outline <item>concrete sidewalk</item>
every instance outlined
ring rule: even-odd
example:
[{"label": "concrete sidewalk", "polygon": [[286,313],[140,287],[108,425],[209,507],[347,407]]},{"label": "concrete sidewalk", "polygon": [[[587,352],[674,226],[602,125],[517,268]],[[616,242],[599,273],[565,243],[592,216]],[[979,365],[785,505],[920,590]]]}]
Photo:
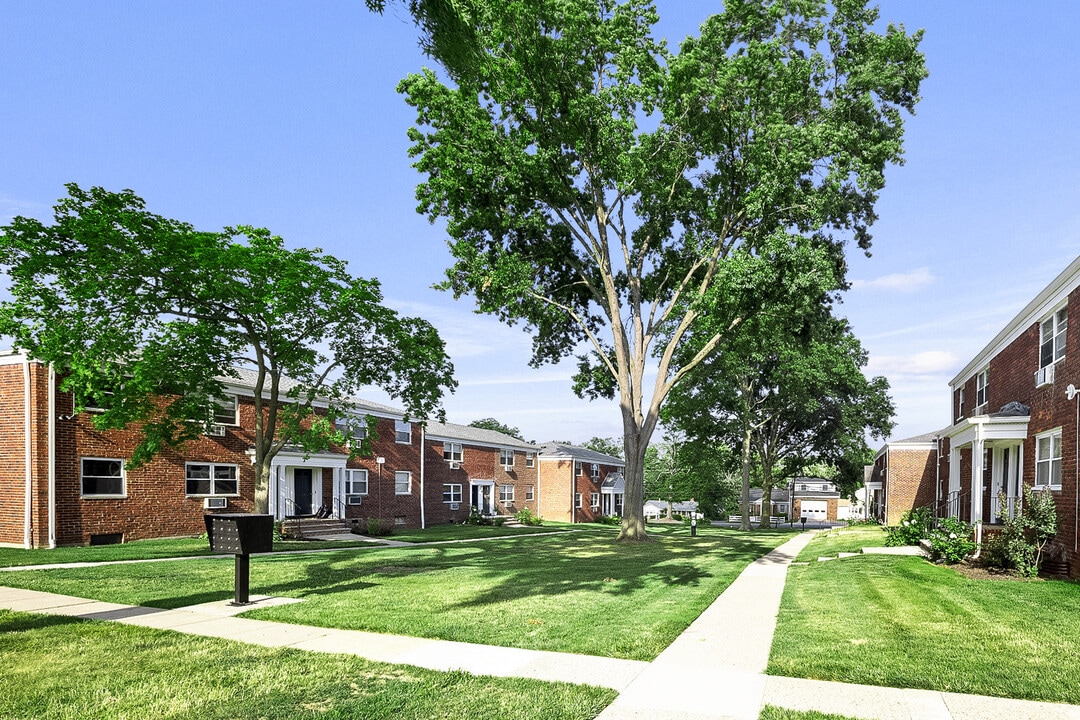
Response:
[{"label": "concrete sidewalk", "polygon": [[174,610],[127,606],[0,586],[0,608],[111,621],[276,647],[357,655],[372,660],[442,670],[460,669],[474,674],[582,683],[615,689],[621,693],[597,720],[756,720],[765,704],[796,710],[810,710],[869,720],[1080,720],[1080,706],[1045,703],[930,691],[857,685],[765,675],[788,566],[814,535],[804,532],[750,565],[653,663],[285,624],[233,617],[253,607],[298,601],[286,598],[251,597],[255,605],[234,608],[226,600]]}]

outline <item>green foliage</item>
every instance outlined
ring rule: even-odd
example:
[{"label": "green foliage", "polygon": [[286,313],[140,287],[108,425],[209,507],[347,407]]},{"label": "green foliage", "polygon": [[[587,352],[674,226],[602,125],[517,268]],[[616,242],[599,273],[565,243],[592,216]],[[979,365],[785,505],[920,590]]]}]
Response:
[{"label": "green foliage", "polygon": [[733,470],[735,460],[730,449],[723,445],[710,446],[691,442],[665,442],[651,444],[646,453],[644,472],[645,499],[678,502],[694,499],[699,503],[699,511],[710,517],[716,517],[736,504],[738,495],[738,482]]},{"label": "green foliage", "polygon": [[379,518],[371,517],[366,519],[366,531],[364,534],[375,537],[382,536],[386,536],[392,534],[393,530],[393,526],[391,522],[385,521]]},{"label": "green foliage", "polygon": [[[1023,489],[1023,502],[1020,511],[1012,518],[1006,519],[1001,532],[987,537],[983,544],[982,561],[985,565],[1013,570],[1022,576],[1035,577],[1041,568],[1047,546],[1057,533],[1058,529],[1057,509],[1052,493],[1046,490],[1036,491],[1025,485]],[[1006,506],[1006,498],[1001,496],[1002,507]]]},{"label": "green foliage", "polygon": [[[74,393],[76,413],[109,392],[108,407],[93,416],[98,429],[139,426],[142,439],[131,454],[131,468],[201,435],[213,419],[214,399],[225,396],[225,383],[246,371],[254,386],[256,426],[253,440],[256,471],[255,510],[266,512],[270,460],[287,443],[314,453],[345,440],[330,423],[348,411],[348,397],[373,384],[402,401],[415,418],[437,417],[443,390],[453,388],[452,368],[436,330],[422,319],[403,317],[383,305],[379,282],[350,276],[343,262],[316,249],[292,249],[265,229],[243,226],[209,232],[148,212],[144,201],[129,190],[114,193],[98,187],[85,190],[73,183],[55,207],[53,225],[18,216],[0,232],[0,261],[11,281],[11,298],[0,305],[0,334],[12,336],[15,347],[57,367],[62,374],[61,389]],[[316,417],[315,402],[328,408],[328,417]]]},{"label": "green foliage", "polygon": [[936,561],[940,561],[949,564],[959,563],[976,550],[976,544],[971,536],[973,531],[970,525],[956,518],[949,517],[940,519],[929,532],[927,538],[930,542],[932,558]]},{"label": "green foliage", "polygon": [[[926,70],[918,46],[922,35],[893,26],[876,33],[877,11],[856,0],[788,5],[747,2],[726,3],[674,52],[652,32],[659,18],[653,4],[638,0],[476,0],[449,20],[465,20],[467,45],[476,56],[464,63],[431,47],[454,81],[445,83],[432,70],[408,76],[398,86],[418,118],[409,133],[415,166],[425,177],[417,189],[418,212],[445,221],[454,262],[441,288],[476,299],[477,309],[511,324],[522,323],[533,336],[533,365],[578,357],[574,389],[581,396],[620,397],[627,455],[625,538],[643,537],[643,458],[667,395],[729,335],[741,332],[748,319],[776,307],[775,299],[835,291],[845,285],[843,247],[848,240],[867,250],[886,165],[902,162],[903,113],[913,111]],[[693,338],[696,352],[677,352]]]},{"label": "green foliage", "polygon": [[621,441],[614,438],[603,438],[594,436],[589,440],[581,444],[581,446],[599,453],[622,459],[623,457],[623,446]]},{"label": "green foliage", "polygon": [[924,506],[905,512],[902,516],[900,524],[896,526],[886,528],[887,535],[886,546],[897,546],[918,545],[922,539],[928,537],[934,525],[934,519],[932,511]]},{"label": "green foliage", "polygon": [[600,524],[613,526],[617,526],[621,524],[621,518],[617,515],[604,515],[595,517],[594,522]]},{"label": "green foliage", "polygon": [[497,431],[518,439],[523,439],[518,428],[509,426],[501,422],[494,418],[489,417],[476,420],[470,423],[469,426],[472,427]]},{"label": "green foliage", "polygon": [[542,525],[542,519],[535,514],[530,508],[523,508],[515,514],[517,521],[526,526],[537,526]]},{"label": "green foliage", "polygon": [[472,525],[490,526],[493,525],[493,521],[490,517],[483,515],[473,506],[468,517],[463,522],[463,524]]}]

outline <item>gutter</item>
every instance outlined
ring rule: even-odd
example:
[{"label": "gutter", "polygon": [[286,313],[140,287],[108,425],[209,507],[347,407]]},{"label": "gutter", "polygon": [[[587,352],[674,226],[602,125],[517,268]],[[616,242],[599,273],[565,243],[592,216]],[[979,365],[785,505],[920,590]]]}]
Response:
[{"label": "gutter", "polygon": [[420,439],[421,443],[420,450],[420,513],[421,529],[426,529],[425,512],[425,475],[426,427],[421,424],[420,429]]},{"label": "gutter", "polygon": [[57,544],[57,537],[56,528],[57,524],[56,509],[56,421],[57,417],[55,388],[56,384],[56,377],[55,366],[50,362],[48,370],[48,548],[55,548]]}]

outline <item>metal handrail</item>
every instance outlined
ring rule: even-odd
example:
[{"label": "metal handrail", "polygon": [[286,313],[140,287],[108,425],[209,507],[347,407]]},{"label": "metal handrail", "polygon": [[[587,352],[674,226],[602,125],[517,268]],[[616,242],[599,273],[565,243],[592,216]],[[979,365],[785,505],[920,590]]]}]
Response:
[{"label": "metal handrail", "polygon": [[332,500],[340,511],[340,515],[339,518],[344,521],[346,518],[346,506],[340,497],[334,496]]},{"label": "metal handrail", "polygon": [[298,505],[291,499],[286,496],[284,499],[287,505],[291,505],[293,509],[293,513],[286,513],[286,520],[291,516],[296,522],[296,535],[297,539],[302,539],[302,534],[301,517],[296,511],[298,509]]}]

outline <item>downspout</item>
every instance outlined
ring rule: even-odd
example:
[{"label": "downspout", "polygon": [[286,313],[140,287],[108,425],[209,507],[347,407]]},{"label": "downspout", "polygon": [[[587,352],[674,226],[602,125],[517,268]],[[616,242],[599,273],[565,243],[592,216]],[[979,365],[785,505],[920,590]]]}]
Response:
[{"label": "downspout", "polygon": [[420,509],[421,529],[426,529],[425,518],[425,461],[426,439],[426,426],[421,425],[420,430],[420,438],[421,442],[420,451]]},{"label": "downspout", "polygon": [[935,469],[936,473],[935,478],[935,516],[939,516],[941,503],[940,482],[941,446],[941,440],[940,436],[935,436]]},{"label": "downspout", "polygon": [[30,361],[28,355],[24,354],[23,359],[24,389],[24,421],[25,425],[24,442],[25,490],[24,529],[24,547],[28,549],[33,547],[32,526],[32,502],[33,478],[31,465],[32,459],[31,402],[31,388]]},{"label": "downspout", "polygon": [[[975,528],[975,534],[976,548],[972,558],[977,560],[981,554],[983,530],[983,486],[985,470],[984,461],[985,449],[983,438],[983,426],[981,422],[976,425],[976,442],[972,447],[972,464],[973,468],[971,490],[974,497],[976,484],[976,473],[974,469],[976,465],[975,449],[977,444],[979,449],[978,468],[978,518]],[[973,512],[976,507],[973,502]]]},{"label": "downspout", "polygon": [[885,464],[883,482],[884,505],[883,510],[883,518],[885,525],[889,525],[889,514],[888,510],[890,494],[888,490],[888,485],[891,480],[891,475],[889,465],[891,450],[887,450],[885,454]]},{"label": "downspout", "polygon": [[570,495],[570,523],[573,524],[576,522],[576,505],[575,501],[576,497],[576,490],[577,478],[576,465],[575,461],[571,460],[571,472]]},{"label": "downspout", "polygon": [[541,489],[541,462],[538,450],[535,455],[536,471],[536,493],[535,497],[536,509],[536,514],[538,518],[542,518],[541,503],[542,494]]},{"label": "downspout", "polygon": [[48,544],[51,549],[57,547],[56,528],[57,523],[56,512],[56,397],[55,392],[56,374],[54,365],[50,362],[48,372]]},{"label": "downspout", "polygon": [[[1076,495],[1074,502],[1074,554],[1078,548],[1078,531],[1080,531],[1080,401],[1076,401],[1076,423],[1074,427],[1074,471],[1075,475],[1074,486]],[[1069,400],[1075,400],[1078,394],[1076,387],[1071,383],[1067,386],[1066,395]]]}]

